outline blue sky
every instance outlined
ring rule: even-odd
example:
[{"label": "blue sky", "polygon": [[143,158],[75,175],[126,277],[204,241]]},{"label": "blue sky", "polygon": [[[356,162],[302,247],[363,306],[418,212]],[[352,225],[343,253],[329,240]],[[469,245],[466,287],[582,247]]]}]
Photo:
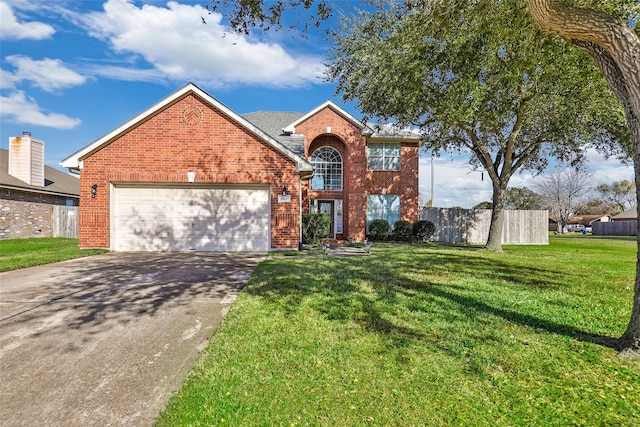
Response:
[{"label": "blue sky", "polygon": [[[31,130],[33,137],[45,141],[46,164],[56,166],[64,158],[98,138],[185,84],[191,81],[240,114],[261,110],[284,111],[308,111],[330,98],[358,118],[360,114],[352,105],[343,103],[335,93],[335,86],[323,81],[323,63],[328,45],[323,36],[308,31],[304,37],[294,31],[284,31],[246,36],[234,34],[226,27],[224,17],[209,13],[201,7],[208,1],[124,0],[0,0],[0,147],[7,148],[9,138]],[[438,206],[470,206],[491,198],[491,186],[488,178],[467,168],[465,157],[443,155],[435,161],[435,199]],[[600,156],[590,152],[589,170],[594,174],[594,183],[633,179],[633,168],[621,166],[616,160],[606,161]],[[420,163],[420,191],[424,199],[430,199],[430,158],[422,157]],[[535,179],[527,173],[513,177],[511,186],[534,186]]]}]

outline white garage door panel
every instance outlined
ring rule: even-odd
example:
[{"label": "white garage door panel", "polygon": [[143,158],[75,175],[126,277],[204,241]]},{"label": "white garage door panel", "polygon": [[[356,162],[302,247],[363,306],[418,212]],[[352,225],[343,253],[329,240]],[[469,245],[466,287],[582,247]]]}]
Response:
[{"label": "white garage door panel", "polygon": [[191,188],[115,187],[114,212],[115,241],[114,249],[120,251],[144,251],[148,250],[179,251],[189,250],[206,251],[269,251],[269,190],[264,188],[259,189],[243,188]]}]

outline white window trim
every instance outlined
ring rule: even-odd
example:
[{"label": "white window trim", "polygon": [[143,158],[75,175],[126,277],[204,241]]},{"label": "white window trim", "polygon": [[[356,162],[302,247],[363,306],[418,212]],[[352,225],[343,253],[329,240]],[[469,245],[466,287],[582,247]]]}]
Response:
[{"label": "white window trim", "polygon": [[332,189],[328,190],[324,189],[313,189],[313,177],[310,182],[309,186],[312,191],[344,191],[344,160],[341,154],[338,150],[331,146],[327,145],[324,145],[319,147],[313,152],[309,158],[309,163],[313,164],[312,159],[311,159],[316,152],[324,148],[329,148],[336,153],[340,160],[340,189]]},{"label": "white window trim", "polygon": [[[401,164],[402,151],[402,147],[401,143],[397,142],[369,142],[367,146],[367,170],[380,171],[400,171],[402,167]],[[385,169],[384,166],[385,162],[385,158],[388,158],[384,154],[386,145],[393,145],[398,147],[398,157],[397,155],[398,163],[398,169]],[[377,144],[382,145],[382,152],[383,154],[382,159],[382,163],[383,167],[380,169],[374,169],[370,168],[370,144]],[[393,158],[397,158],[394,155]]]}]

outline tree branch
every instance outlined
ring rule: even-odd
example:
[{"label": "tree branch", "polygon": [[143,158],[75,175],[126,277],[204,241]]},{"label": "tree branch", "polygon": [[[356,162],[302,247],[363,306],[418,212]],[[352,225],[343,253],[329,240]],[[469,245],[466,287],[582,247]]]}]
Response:
[{"label": "tree branch", "polygon": [[582,49],[589,54],[600,70],[608,83],[610,88],[617,98],[622,104],[626,114],[633,114],[632,106],[629,100],[630,96],[629,89],[620,69],[611,56],[602,48],[593,42],[581,40],[577,40],[574,44]]},{"label": "tree branch", "polygon": [[[577,45],[581,42],[589,42],[598,46],[607,53],[617,66],[630,94],[640,94],[640,40],[634,31],[619,19],[602,12],[595,10],[571,6],[557,0],[525,0],[534,19],[541,29],[560,36],[570,43]],[[640,97],[635,95],[628,98],[633,111],[640,115]],[[623,103],[623,98],[618,99]]]}]

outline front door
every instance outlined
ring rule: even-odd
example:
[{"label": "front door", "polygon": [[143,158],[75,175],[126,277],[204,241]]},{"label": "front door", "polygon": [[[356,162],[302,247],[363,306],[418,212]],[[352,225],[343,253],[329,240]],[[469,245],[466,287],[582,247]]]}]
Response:
[{"label": "front door", "polygon": [[327,237],[333,238],[335,236],[334,231],[334,201],[318,201],[318,209],[319,213],[328,213],[330,216],[330,232]]}]

